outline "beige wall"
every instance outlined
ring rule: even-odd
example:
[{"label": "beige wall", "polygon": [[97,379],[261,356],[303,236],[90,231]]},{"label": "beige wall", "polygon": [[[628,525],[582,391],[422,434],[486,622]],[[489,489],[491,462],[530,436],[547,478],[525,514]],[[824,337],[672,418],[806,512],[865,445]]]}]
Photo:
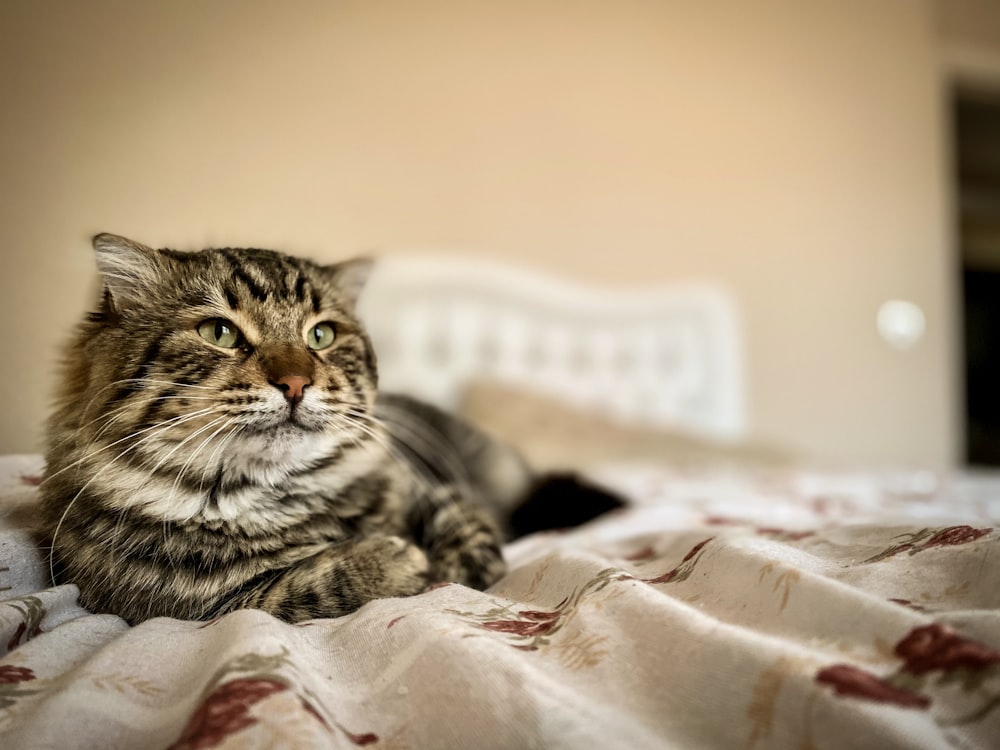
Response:
[{"label": "beige wall", "polygon": [[[619,284],[683,277],[723,278],[746,312],[751,420],[755,433],[826,459],[944,464],[956,457],[951,282],[942,117],[932,7],[920,0],[618,0],[292,2],[14,2],[0,3],[0,56],[3,116],[0,127],[0,245],[3,249],[0,452],[36,450],[55,358],[68,328],[94,292],[87,236],[97,231],[116,231],[156,245],[255,244],[331,258],[377,247],[415,247],[506,256],[581,278]],[[917,348],[904,354],[887,348],[874,333],[875,310],[892,296],[912,299],[928,313],[928,334]]]}]

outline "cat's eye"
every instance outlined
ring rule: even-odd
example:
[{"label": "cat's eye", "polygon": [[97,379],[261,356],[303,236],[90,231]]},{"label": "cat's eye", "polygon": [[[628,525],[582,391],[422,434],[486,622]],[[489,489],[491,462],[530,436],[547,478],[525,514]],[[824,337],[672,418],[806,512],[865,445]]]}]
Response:
[{"label": "cat's eye", "polygon": [[307,334],[307,343],[310,348],[317,351],[325,349],[329,347],[333,344],[336,337],[336,329],[333,323],[329,322],[322,322],[313,327]]},{"label": "cat's eye", "polygon": [[240,331],[231,321],[221,318],[210,318],[200,323],[197,328],[199,335],[209,343],[222,348],[235,348],[241,343],[242,337]]}]

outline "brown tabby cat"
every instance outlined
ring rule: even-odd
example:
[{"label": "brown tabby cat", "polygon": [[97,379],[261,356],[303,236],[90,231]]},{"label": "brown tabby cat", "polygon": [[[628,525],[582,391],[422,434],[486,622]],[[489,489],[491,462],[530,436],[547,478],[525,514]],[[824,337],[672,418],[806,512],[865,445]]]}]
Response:
[{"label": "brown tabby cat", "polygon": [[[433,408],[405,398],[377,395],[376,358],[354,308],[371,263],[361,259],[327,266],[261,249],[223,249],[189,253],[154,249],[104,233],[93,240],[104,285],[100,308],[86,317],[68,351],[58,404],[49,424],[46,477],[42,486],[45,524],[55,581],[77,583],[85,608],[118,614],[133,623],[155,616],[203,619],[243,607],[258,607],[288,621],[345,614],[376,598],[416,594],[435,581],[453,581],[484,589],[505,573],[495,509],[529,493],[534,479],[514,452]],[[583,491],[571,480],[552,480],[546,493],[583,498],[569,522],[578,522],[618,504],[604,493]]]}]

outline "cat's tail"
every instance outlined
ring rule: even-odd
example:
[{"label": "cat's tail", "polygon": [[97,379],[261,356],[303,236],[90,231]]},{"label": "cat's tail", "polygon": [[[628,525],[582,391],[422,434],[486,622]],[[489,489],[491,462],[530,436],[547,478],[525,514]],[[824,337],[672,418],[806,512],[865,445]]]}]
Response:
[{"label": "cat's tail", "polygon": [[541,474],[533,483],[524,497],[515,505],[506,518],[506,528],[509,538],[514,539],[534,532],[566,528],[581,525],[602,515],[625,507],[627,503],[621,496],[588,480],[573,472]]}]

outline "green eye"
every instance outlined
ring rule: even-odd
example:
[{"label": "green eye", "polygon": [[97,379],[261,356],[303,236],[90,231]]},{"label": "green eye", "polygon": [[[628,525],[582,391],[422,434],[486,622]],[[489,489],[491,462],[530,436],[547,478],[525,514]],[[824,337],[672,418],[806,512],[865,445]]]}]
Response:
[{"label": "green eye", "polygon": [[222,348],[234,348],[238,346],[242,339],[240,331],[231,321],[220,318],[210,318],[200,323],[197,328],[199,335],[209,343]]},{"label": "green eye", "polygon": [[310,348],[314,350],[322,350],[328,348],[333,344],[336,337],[336,330],[333,323],[327,322],[322,322],[313,327],[309,332],[307,336],[307,343]]}]

